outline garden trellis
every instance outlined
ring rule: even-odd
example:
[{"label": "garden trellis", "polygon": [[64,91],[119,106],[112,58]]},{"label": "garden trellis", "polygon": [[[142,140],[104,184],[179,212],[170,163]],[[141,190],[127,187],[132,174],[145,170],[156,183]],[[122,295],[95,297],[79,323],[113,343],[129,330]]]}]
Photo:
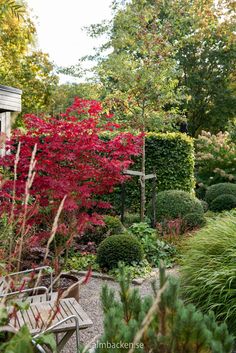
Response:
[{"label": "garden trellis", "polygon": [[[127,169],[123,171],[123,174],[133,176],[139,176],[139,179],[141,187],[144,185],[145,187],[145,184],[146,180],[153,179],[152,202],[153,222],[154,226],[155,225],[156,221],[155,197],[156,193],[156,174],[154,171],[152,174],[148,174],[142,173],[144,172],[129,170]],[[121,219],[122,223],[124,221],[125,205],[125,185],[123,182],[122,187],[122,191],[121,195],[122,200],[121,211]]]}]

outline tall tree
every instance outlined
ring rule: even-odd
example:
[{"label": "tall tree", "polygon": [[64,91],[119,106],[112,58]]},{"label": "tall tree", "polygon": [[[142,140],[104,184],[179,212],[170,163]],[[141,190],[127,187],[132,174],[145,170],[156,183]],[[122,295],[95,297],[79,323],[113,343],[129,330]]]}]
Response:
[{"label": "tall tree", "polygon": [[[142,174],[141,179],[141,220],[144,220],[145,207],[145,130],[155,127],[160,130],[166,123],[169,127],[174,117],[178,116],[178,111],[177,106],[182,98],[182,92],[177,88],[179,72],[175,61],[171,56],[171,52],[172,48],[168,40],[169,32],[169,28],[168,24],[162,16],[162,12],[161,0],[154,1],[146,0],[135,0],[123,7],[118,2],[114,4],[115,15],[110,30],[109,37],[109,41],[105,47],[106,50],[109,46],[113,51],[105,58],[101,56],[96,71],[105,89],[106,98],[111,109],[115,109],[117,115],[119,113],[119,120],[143,132],[143,144],[141,170]],[[101,34],[102,28],[98,26],[93,26],[90,30],[91,35],[95,36]]]},{"label": "tall tree", "polygon": [[[179,34],[179,48],[175,57],[184,73],[179,82],[179,87],[184,87],[187,91],[187,97],[182,107],[186,113],[190,132],[193,136],[197,136],[203,129],[208,130],[215,133],[225,129],[229,120],[231,120],[236,114],[236,91],[232,83],[235,70],[236,57],[235,14],[235,3],[230,0],[223,0],[215,1],[203,0],[188,1],[182,0],[184,14],[183,19],[180,21],[179,32],[175,30],[176,38]],[[168,0],[170,6],[173,1]]]},{"label": "tall tree", "polygon": [[[107,32],[109,40],[102,48],[111,48],[111,53],[107,56],[99,56],[99,63],[97,67],[98,76],[106,88],[108,97],[122,106],[121,112],[136,126],[135,116],[139,115],[144,99],[150,128],[163,128],[160,123],[160,117],[172,116],[173,110],[184,114],[188,121],[190,133],[195,136],[203,129],[210,130],[214,132],[224,129],[227,123],[236,114],[235,93],[232,82],[235,71],[236,44],[235,37],[235,1],[229,0],[179,0],[136,0],[128,1],[114,0],[115,16],[110,26],[91,26],[90,33],[94,36]],[[179,92],[184,93],[180,100]]]},{"label": "tall tree", "polygon": [[101,98],[101,85],[87,82],[85,83],[69,83],[58,85],[53,92],[50,104],[47,108],[47,112],[52,115],[61,113],[65,111],[74,102],[74,98],[77,97],[93,100],[97,100]]},{"label": "tall tree", "polygon": [[53,66],[47,55],[35,49],[36,35],[36,29],[30,17],[27,7],[25,3],[14,0],[9,1],[5,0],[0,0],[0,83],[2,84],[15,86],[23,90],[23,113],[27,113],[44,110],[50,99],[53,90],[57,82],[57,77],[53,72]]}]

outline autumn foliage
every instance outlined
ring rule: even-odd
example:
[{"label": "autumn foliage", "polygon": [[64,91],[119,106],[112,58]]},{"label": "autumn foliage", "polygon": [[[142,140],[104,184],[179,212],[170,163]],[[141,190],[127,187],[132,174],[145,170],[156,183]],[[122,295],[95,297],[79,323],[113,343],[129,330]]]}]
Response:
[{"label": "autumn foliage", "polygon": [[61,200],[66,196],[64,207],[60,220],[58,230],[64,234],[71,232],[79,234],[87,222],[102,224],[101,210],[112,206],[101,200],[101,195],[112,192],[114,186],[124,181],[126,177],[122,174],[122,170],[129,167],[132,162],[131,156],[139,154],[141,143],[140,136],[134,136],[129,133],[116,134],[116,136],[108,140],[103,138],[103,133],[112,130],[118,130],[119,126],[112,123],[111,115],[104,113],[100,103],[76,98],[73,104],[65,113],[57,117],[38,117],[34,115],[25,115],[26,132],[14,131],[8,147],[12,152],[0,160],[8,177],[1,191],[1,213],[10,211],[12,206],[13,188],[14,183],[13,178],[14,162],[18,143],[21,142],[20,155],[17,167],[16,194],[15,214],[21,212],[23,196],[25,192],[25,186],[29,169],[30,160],[33,149],[37,145],[35,172],[34,180],[30,190],[28,227],[38,227],[38,232],[33,236],[34,240],[48,236],[50,227]]}]

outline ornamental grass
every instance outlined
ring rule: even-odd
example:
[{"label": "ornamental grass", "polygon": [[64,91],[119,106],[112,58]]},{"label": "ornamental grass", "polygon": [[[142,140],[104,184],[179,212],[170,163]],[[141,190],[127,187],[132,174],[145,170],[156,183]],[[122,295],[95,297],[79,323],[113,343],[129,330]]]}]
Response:
[{"label": "ornamental grass", "polygon": [[232,333],[236,334],[236,216],[229,213],[222,218],[217,218],[211,221],[208,226],[200,230],[195,236],[188,239],[186,243],[183,251],[181,271],[181,287],[182,295],[186,302],[192,303],[205,313],[209,313],[209,310],[213,310],[218,321],[225,321]]}]

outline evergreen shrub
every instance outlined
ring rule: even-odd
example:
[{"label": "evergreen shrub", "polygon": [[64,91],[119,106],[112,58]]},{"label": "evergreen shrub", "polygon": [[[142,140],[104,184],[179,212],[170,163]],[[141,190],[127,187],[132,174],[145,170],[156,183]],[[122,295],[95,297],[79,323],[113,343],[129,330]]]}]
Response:
[{"label": "evergreen shrub", "polygon": [[192,230],[196,228],[200,228],[204,226],[206,224],[206,220],[203,214],[199,214],[199,213],[194,212],[188,214],[183,217],[183,225],[186,231],[187,230]]},{"label": "evergreen shrub", "polygon": [[230,210],[234,208],[236,208],[236,196],[229,194],[224,194],[217,197],[212,201],[210,205],[210,209],[215,212],[221,212],[225,210]]},{"label": "evergreen shrub", "polygon": [[205,198],[206,202],[210,205],[213,200],[219,196],[223,195],[224,194],[228,194],[232,195],[236,197],[236,184],[228,183],[219,183],[209,187],[206,192]]},{"label": "evergreen shrub", "polygon": [[[204,212],[203,207],[200,201],[195,197],[189,193],[184,191],[178,190],[167,190],[169,191],[164,191],[157,194],[156,201],[156,217],[159,222],[166,220],[174,220],[172,219],[182,218],[186,215],[190,213],[194,213],[203,214]],[[149,209],[150,215],[151,213],[151,209]]]},{"label": "evergreen shrub", "polygon": [[235,265],[236,243],[236,216],[229,214],[224,217],[220,216],[213,220],[209,220],[208,226],[201,229],[192,237],[187,239],[182,256],[182,262],[180,267],[181,279],[181,289],[183,297],[186,302],[192,303],[198,307],[204,313],[208,313],[211,309],[215,313],[217,321],[226,322],[231,332],[236,335],[236,288]]},{"label": "evergreen shrub", "polygon": [[123,262],[126,264],[131,264],[134,262],[138,262],[142,260],[143,256],[143,250],[142,246],[136,237],[128,234],[122,234],[118,235],[114,235],[107,238],[101,242],[98,248],[97,255],[97,261],[101,268],[111,269],[117,267],[119,262]]},{"label": "evergreen shrub", "polygon": [[[102,292],[102,303],[104,314],[104,331],[102,336],[96,346],[95,353],[128,353],[133,346],[134,348],[133,353],[153,352],[158,353],[231,353],[233,348],[233,337],[229,334],[226,324],[217,324],[213,312],[204,315],[192,305],[185,305],[179,298],[179,291],[178,280],[175,278],[166,277],[163,269],[160,269],[160,283],[154,286],[154,295],[150,296],[142,297],[137,289],[130,288],[130,277],[125,271],[125,267],[120,267],[119,283],[120,285],[120,298],[116,298],[115,291],[107,286],[104,286]],[[162,294],[161,294],[157,288],[161,288]]]}]

